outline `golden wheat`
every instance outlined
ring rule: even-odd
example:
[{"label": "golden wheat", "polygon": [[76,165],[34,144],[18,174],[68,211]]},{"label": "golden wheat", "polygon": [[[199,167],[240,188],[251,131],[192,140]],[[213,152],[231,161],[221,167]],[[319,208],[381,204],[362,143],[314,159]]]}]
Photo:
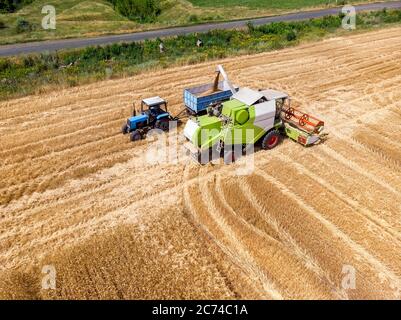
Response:
[{"label": "golden wheat", "polygon": [[[0,103],[0,298],[46,299],[207,298],[295,299],[400,298],[401,294],[401,226],[399,215],[401,208],[400,140],[401,100],[401,42],[400,27],[331,39],[280,51],[221,60],[234,83],[255,88],[267,87],[288,91],[295,105],[325,120],[330,136],[323,144],[307,149],[286,139],[275,150],[255,152],[255,172],[248,176],[235,176],[235,168],[240,164],[198,166],[189,162],[153,164],[146,162],[146,152],[153,142],[142,141],[134,145],[119,133],[120,126],[131,111],[131,103],[152,95],[159,95],[167,99],[173,115],[182,109],[182,89],[212,80],[216,62],[171,68],[125,79],[108,81]],[[51,291],[41,289],[42,265],[53,264],[57,271],[57,290]],[[349,265],[356,269],[357,288],[349,291],[342,287],[343,267]]]}]

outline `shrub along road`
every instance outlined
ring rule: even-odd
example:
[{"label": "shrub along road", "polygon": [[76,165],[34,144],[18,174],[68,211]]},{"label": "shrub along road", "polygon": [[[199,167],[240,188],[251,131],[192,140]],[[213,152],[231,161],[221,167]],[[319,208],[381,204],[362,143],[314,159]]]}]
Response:
[{"label": "shrub along road", "polygon": [[[80,48],[89,46],[102,45],[123,42],[142,41],[142,40],[182,35],[192,33],[200,33],[207,32],[214,29],[231,29],[244,27],[250,21],[255,25],[261,25],[276,22],[295,21],[322,17],[326,15],[334,15],[340,12],[342,8],[330,8],[320,10],[308,11],[276,16],[261,18],[240,20],[221,23],[215,23],[164,29],[142,32],[119,35],[104,36],[91,38],[58,40],[52,41],[34,42],[19,44],[0,46],[0,56],[10,56],[24,54],[44,52],[68,49]],[[401,1],[386,2],[357,5],[355,7],[357,12],[372,10],[381,10],[385,8],[392,9],[401,8]]]}]

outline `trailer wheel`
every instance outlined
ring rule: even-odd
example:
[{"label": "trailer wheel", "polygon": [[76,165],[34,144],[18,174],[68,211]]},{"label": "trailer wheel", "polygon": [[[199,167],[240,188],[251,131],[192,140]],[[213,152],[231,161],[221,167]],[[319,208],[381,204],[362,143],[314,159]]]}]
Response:
[{"label": "trailer wheel", "polygon": [[142,139],[143,138],[141,133],[137,130],[135,130],[135,131],[131,133],[130,138],[130,140],[134,142],[134,141],[138,141]]},{"label": "trailer wheel", "polygon": [[272,148],[276,147],[279,142],[280,138],[280,135],[278,131],[276,130],[272,130],[265,136],[262,142],[262,148],[265,150],[274,149]]},{"label": "trailer wheel", "polygon": [[126,124],[124,124],[121,129],[122,134],[127,134],[129,130],[128,125]]},{"label": "trailer wheel", "polygon": [[161,119],[163,120],[158,120],[155,125],[155,128],[160,129],[165,132],[169,131],[169,120],[167,119]]}]

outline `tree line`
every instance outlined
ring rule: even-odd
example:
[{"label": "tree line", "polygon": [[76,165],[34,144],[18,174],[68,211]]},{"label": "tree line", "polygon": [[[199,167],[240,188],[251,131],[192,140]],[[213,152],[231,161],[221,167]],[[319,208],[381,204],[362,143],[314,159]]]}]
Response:
[{"label": "tree line", "polygon": [[16,11],[25,5],[32,3],[35,0],[0,0],[0,13],[11,13]]}]

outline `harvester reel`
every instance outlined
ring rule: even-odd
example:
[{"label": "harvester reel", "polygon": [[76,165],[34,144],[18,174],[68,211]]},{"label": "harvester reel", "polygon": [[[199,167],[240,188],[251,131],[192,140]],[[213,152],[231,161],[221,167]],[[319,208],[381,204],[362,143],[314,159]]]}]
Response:
[{"label": "harvester reel", "polygon": [[305,126],[307,121],[309,121],[309,116],[308,114],[304,114],[299,120],[299,124],[302,126]]},{"label": "harvester reel", "polygon": [[288,121],[289,120],[295,115],[294,110],[295,112],[294,108],[291,107],[285,110],[285,117]]}]

